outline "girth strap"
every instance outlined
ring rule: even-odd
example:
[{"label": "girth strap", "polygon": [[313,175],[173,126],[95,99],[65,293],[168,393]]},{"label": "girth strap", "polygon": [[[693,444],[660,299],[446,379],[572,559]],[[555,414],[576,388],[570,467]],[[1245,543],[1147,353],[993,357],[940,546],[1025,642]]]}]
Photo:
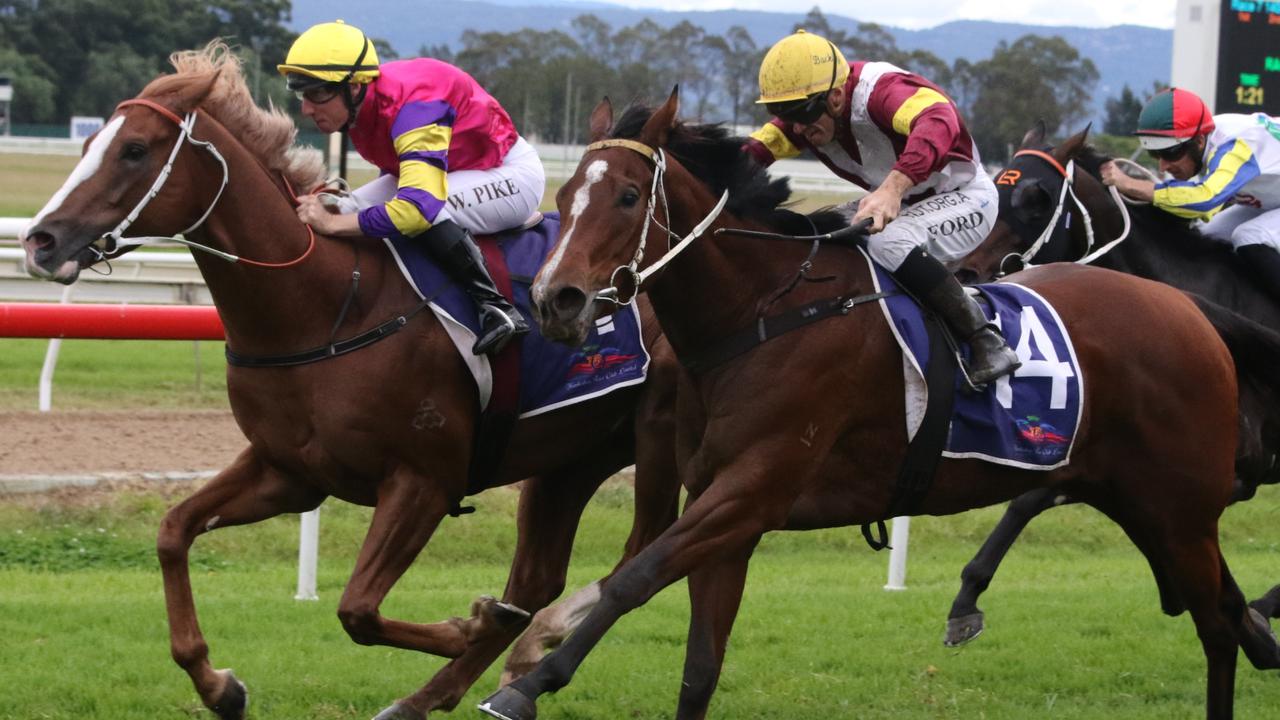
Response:
[{"label": "girth strap", "polygon": [[228,364],[239,367],[258,368],[271,368],[303,365],[325,360],[355,351],[375,343],[397,332],[405,326],[409,320],[428,306],[430,299],[421,302],[410,310],[354,337],[306,350],[288,354],[264,356],[245,356],[226,348],[225,353]]},{"label": "girth strap", "polygon": [[[925,322],[929,341],[930,355],[926,373],[927,405],[920,427],[910,442],[892,492],[885,516],[891,518],[915,513],[931,488],[949,434],[950,420],[954,407],[958,358],[947,341],[941,320],[932,314],[925,314]],[[862,534],[873,550],[882,550],[888,547],[888,543],[884,519],[862,525]],[[871,529],[874,524],[878,537],[873,537]]]},{"label": "girth strap", "polygon": [[827,318],[845,315],[855,306],[897,294],[889,291],[856,296],[847,295],[819,300],[771,317],[758,317],[755,325],[735,332],[705,351],[680,357],[681,362],[691,373],[698,374],[703,373],[751,350],[769,340]]}]

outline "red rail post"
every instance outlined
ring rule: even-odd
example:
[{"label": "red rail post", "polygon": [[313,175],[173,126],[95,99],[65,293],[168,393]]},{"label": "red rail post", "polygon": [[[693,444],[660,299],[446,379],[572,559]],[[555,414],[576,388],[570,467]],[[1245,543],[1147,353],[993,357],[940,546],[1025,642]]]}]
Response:
[{"label": "red rail post", "polygon": [[13,338],[156,339],[181,340],[220,340],[224,338],[224,330],[215,308],[210,306],[187,306],[30,303],[0,303],[0,337]]}]

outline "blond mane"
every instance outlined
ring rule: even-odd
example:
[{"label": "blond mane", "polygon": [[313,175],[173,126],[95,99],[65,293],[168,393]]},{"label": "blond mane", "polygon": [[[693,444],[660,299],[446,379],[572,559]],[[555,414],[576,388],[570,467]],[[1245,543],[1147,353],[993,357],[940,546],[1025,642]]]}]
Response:
[{"label": "blond mane", "polygon": [[264,110],[254,103],[241,70],[241,61],[222,40],[213,40],[202,49],[174,52],[169,59],[177,73],[159,77],[147,85],[140,96],[155,96],[173,92],[190,83],[208,79],[214,73],[219,74],[216,84],[200,106],[233,133],[241,143],[270,169],[284,173],[299,193],[318,186],[324,179],[326,169],[322,155],[318,149],[294,145],[297,129],[290,117],[274,106]]}]

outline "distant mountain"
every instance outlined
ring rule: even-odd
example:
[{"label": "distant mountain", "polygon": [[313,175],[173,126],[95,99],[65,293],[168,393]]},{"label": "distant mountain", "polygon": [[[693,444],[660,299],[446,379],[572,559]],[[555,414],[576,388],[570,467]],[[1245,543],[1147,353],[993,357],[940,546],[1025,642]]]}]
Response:
[{"label": "distant mountain", "polygon": [[[300,30],[319,22],[342,18],[387,41],[403,56],[413,56],[422,46],[445,45],[458,48],[463,30],[511,32],[526,28],[544,31],[558,29],[572,34],[571,20],[590,12],[617,30],[648,18],[666,28],[686,20],[718,35],[734,25],[744,26],[759,46],[767,46],[789,31],[805,14],[756,11],[666,11],[633,9],[607,3],[566,0],[457,0],[445,4],[435,0],[364,0],[360,4],[344,0],[293,0],[293,27]],[[1167,83],[1171,72],[1172,30],[1122,24],[1108,28],[1052,27],[981,21],[956,21],[921,30],[886,27],[902,50],[927,49],[949,63],[962,57],[974,62],[988,58],[1000,40],[1012,42],[1025,34],[1061,36],[1097,65],[1100,77],[1095,89],[1093,113],[1101,120],[1105,100],[1117,95],[1126,83],[1141,97],[1157,82]],[[826,13],[827,20],[835,28],[854,33],[860,20]]]}]

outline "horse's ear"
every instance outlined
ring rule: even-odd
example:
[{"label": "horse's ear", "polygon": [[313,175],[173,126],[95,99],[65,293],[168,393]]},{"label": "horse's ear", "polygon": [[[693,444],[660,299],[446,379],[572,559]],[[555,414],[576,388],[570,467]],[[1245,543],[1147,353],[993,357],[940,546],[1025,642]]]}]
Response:
[{"label": "horse's ear", "polygon": [[199,107],[212,91],[220,78],[223,69],[219,68],[210,73],[206,77],[184,85],[174,93],[174,100],[171,108],[179,114],[184,114],[192,111]]},{"label": "horse's ear", "polygon": [[591,112],[589,123],[590,141],[595,142],[605,138],[612,127],[613,121],[613,114],[611,102],[606,95]]},{"label": "horse's ear", "polygon": [[1047,131],[1044,121],[1041,119],[1025,134],[1020,145],[1020,149],[1029,148],[1034,148],[1043,145]]},{"label": "horse's ear", "polygon": [[678,99],[679,87],[677,83],[666,102],[658,108],[645,124],[640,134],[641,141],[655,148],[661,147],[666,144],[670,130],[675,126],[678,107]]},{"label": "horse's ear", "polygon": [[1084,149],[1091,126],[1091,122],[1085,129],[1071,136],[1057,147],[1053,152],[1054,157],[1061,162],[1065,162],[1076,157]]}]

